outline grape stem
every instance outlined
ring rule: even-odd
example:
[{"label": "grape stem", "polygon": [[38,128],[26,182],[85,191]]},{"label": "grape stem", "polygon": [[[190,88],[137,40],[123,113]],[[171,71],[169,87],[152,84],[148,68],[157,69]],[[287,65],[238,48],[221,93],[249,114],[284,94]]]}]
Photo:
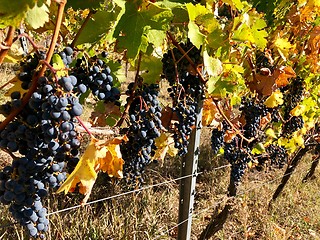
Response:
[{"label": "grape stem", "polygon": [[129,110],[130,106],[134,99],[134,96],[135,90],[139,83],[140,69],[142,57],[142,55],[140,51],[139,54],[137,65],[137,68],[135,78],[134,86],[133,86],[131,94],[128,99],[127,102],[125,109],[121,117],[115,126],[117,127],[121,127],[126,117],[129,112]]},{"label": "grape stem", "polygon": [[174,38],[172,34],[168,31],[167,30],[167,34],[173,45],[177,47],[178,49],[188,61],[192,67],[199,76],[201,80],[201,82],[205,84],[206,82],[206,81],[199,70],[195,64],[185,51]]},{"label": "grape stem", "polygon": [[[28,102],[32,95],[34,91],[36,91],[38,81],[39,77],[43,76],[47,68],[47,66],[43,63],[41,63],[42,66],[39,72],[35,72],[34,76],[33,74],[32,82],[31,86],[28,91],[25,95],[22,100],[22,102],[20,107],[13,110],[1,124],[0,122],[0,131],[2,131],[22,110]],[[60,29],[62,22],[63,14],[66,2],[67,1],[60,1],[60,3],[58,9],[57,17],[56,22],[54,33],[52,37],[51,43],[46,58],[45,62],[50,62],[53,55],[56,44],[59,34]],[[1,63],[1,58],[0,61]]]},{"label": "grape stem", "polygon": [[91,18],[96,12],[96,10],[90,10],[90,11],[87,16],[83,23],[82,24],[80,28],[76,34],[70,46],[71,48],[75,48],[74,47],[80,36],[80,35],[87,24]]},{"label": "grape stem", "polygon": [[219,113],[230,126],[241,138],[249,143],[253,141],[256,138],[253,138],[249,139],[242,135],[239,129],[236,128],[230,121],[226,115],[225,115],[221,109],[217,100],[213,100],[214,105],[215,103],[217,110],[218,108]]},{"label": "grape stem", "polygon": [[5,40],[3,44],[1,44],[0,59],[0,64],[2,64],[11,46],[13,42],[13,38],[15,30],[15,27],[11,26],[10,26],[8,30],[8,32]]},{"label": "grape stem", "polygon": [[90,136],[91,137],[95,138],[94,137],[93,134],[91,132],[86,126],[82,120],[81,120],[79,116],[76,116],[76,120],[77,119],[79,123]]},{"label": "grape stem", "polygon": [[56,81],[57,84],[58,82],[58,78],[56,73],[57,71],[49,64],[50,63],[45,60],[40,60],[40,64],[41,63],[47,66],[47,69],[48,67],[51,72],[52,72],[54,77]]}]

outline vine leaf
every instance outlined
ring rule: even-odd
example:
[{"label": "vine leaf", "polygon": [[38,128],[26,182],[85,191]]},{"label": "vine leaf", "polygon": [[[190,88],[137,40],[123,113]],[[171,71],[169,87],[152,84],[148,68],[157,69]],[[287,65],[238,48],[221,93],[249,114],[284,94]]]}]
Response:
[{"label": "vine leaf", "polygon": [[302,114],[306,111],[306,106],[304,105],[298,104],[300,105],[298,105],[290,111],[290,114],[293,116],[300,116]]},{"label": "vine leaf", "polygon": [[220,116],[219,111],[216,106],[211,99],[205,99],[203,103],[202,123],[203,126],[210,126],[217,127],[220,125],[220,121],[217,120],[222,116]]},{"label": "vine leaf", "polygon": [[285,86],[289,83],[288,79],[296,76],[295,73],[291,67],[283,67],[283,66],[275,69],[272,75],[268,75],[256,74],[255,77],[254,81],[248,83],[250,89],[253,93],[255,91],[261,95],[265,96],[269,96],[279,87]]},{"label": "vine leaf", "polygon": [[188,30],[188,36],[190,40],[193,44],[195,46],[199,49],[202,44],[204,43],[205,37],[200,31],[199,27],[198,26],[195,22],[196,18],[199,16],[210,13],[209,12],[208,9],[207,9],[202,5],[199,4],[195,5],[188,3],[186,6],[189,16]]},{"label": "vine leaf", "polygon": [[257,143],[253,148],[251,152],[251,153],[255,155],[256,154],[261,154],[265,152],[266,152],[266,150],[263,144],[264,143],[259,142],[261,143]]},{"label": "vine leaf", "polygon": [[170,133],[165,133],[163,132],[159,137],[155,139],[155,144],[157,148],[157,149],[153,158],[154,160],[158,160],[163,162],[165,157],[167,153],[172,157],[177,155],[178,151],[179,150],[174,147],[174,139]]},{"label": "vine leaf", "polygon": [[99,101],[96,106],[95,111],[91,112],[90,123],[94,126],[104,127],[107,126],[114,126],[119,118],[121,117],[121,114],[120,107],[116,105],[113,103],[104,103],[103,101]]},{"label": "vine leaf", "polygon": [[[173,17],[172,11],[167,8],[160,7],[152,3],[145,3],[144,1],[142,5],[138,5],[136,1],[127,1],[125,5],[125,12],[121,17],[115,28],[114,36],[118,41],[117,46],[119,50],[126,50],[127,57],[133,60],[137,58],[139,51],[146,52],[147,50],[148,44],[156,38],[149,39],[147,35],[151,34],[155,36],[158,32],[160,33],[156,40],[160,42],[159,35],[162,39],[161,43],[165,38],[165,34],[161,34],[169,29],[170,22]],[[151,32],[150,30],[155,30]]]},{"label": "vine leaf", "polygon": [[120,143],[127,140],[126,136],[122,137],[117,137],[113,139],[109,140],[99,140],[95,138],[92,138],[88,146],[82,156],[80,160],[72,173],[68,177],[65,182],[61,185],[57,192],[58,193],[64,192],[65,194],[69,192],[74,192],[77,186],[79,188],[79,192],[85,195],[85,198],[82,203],[85,203],[89,197],[97,177],[97,174],[100,170],[107,173],[109,176],[113,177],[122,178],[122,167],[124,163],[121,155],[120,148]]},{"label": "vine leaf", "polygon": [[65,66],[62,59],[59,54],[54,54],[52,58],[53,66],[53,68],[57,71],[56,73],[57,77],[62,77],[68,75],[68,71],[66,69],[65,71]]},{"label": "vine leaf", "polygon": [[0,22],[0,27],[3,28],[10,25],[15,26],[19,26],[24,18],[28,10],[34,6],[37,2],[37,0],[17,0],[13,1],[7,0],[1,0],[0,3],[0,17],[1,15]]},{"label": "vine leaf", "polygon": [[142,59],[140,67],[142,69],[146,69],[148,70],[141,73],[141,77],[143,78],[144,83],[150,84],[159,82],[161,73],[162,73],[162,64],[161,59],[153,56],[146,56],[142,58]]},{"label": "vine leaf", "polygon": [[279,90],[278,90],[274,92],[266,99],[267,100],[263,103],[269,108],[274,108],[278,106],[283,104],[284,100],[283,102],[283,95],[281,91]]},{"label": "vine leaf", "polygon": [[252,44],[255,44],[259,49],[263,49],[266,47],[268,34],[264,29],[267,25],[266,23],[257,12],[251,12],[249,13],[244,13],[244,14],[240,16],[235,18],[233,28],[233,34],[232,38],[233,40],[245,42],[248,41]]},{"label": "vine leaf", "polygon": [[276,49],[279,53],[281,57],[282,57],[284,61],[286,61],[289,55],[289,53],[292,53],[295,49],[295,44],[291,44],[288,39],[281,38],[277,38],[274,43],[275,50]]},{"label": "vine leaf", "polygon": [[49,11],[48,6],[44,4],[40,6],[36,5],[26,13],[26,15],[25,19],[26,23],[34,29],[36,29],[44,26],[45,23],[49,21]]},{"label": "vine leaf", "polygon": [[244,6],[241,0],[223,0],[222,2],[229,4],[232,8],[242,11],[240,10],[243,10]]},{"label": "vine leaf", "polygon": [[93,43],[98,41],[108,34],[112,36],[113,32],[113,28],[112,27],[117,18],[121,12],[121,8],[119,7],[115,7],[110,11],[104,11],[106,10],[97,11],[87,23],[75,44],[78,45],[86,43]]},{"label": "vine leaf", "polygon": [[203,58],[205,69],[208,72],[209,76],[217,76],[221,74],[223,70],[222,64],[220,60],[216,58],[210,57],[207,51],[204,51],[203,54]]}]

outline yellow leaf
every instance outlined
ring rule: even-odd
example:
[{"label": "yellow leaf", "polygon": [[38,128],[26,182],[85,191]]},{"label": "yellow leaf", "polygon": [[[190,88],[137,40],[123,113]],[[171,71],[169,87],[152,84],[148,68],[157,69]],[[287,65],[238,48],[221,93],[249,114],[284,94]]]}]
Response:
[{"label": "yellow leaf", "polygon": [[288,58],[290,51],[291,53],[295,50],[296,46],[295,44],[291,44],[288,40],[289,39],[277,38],[274,43],[275,48],[277,49],[282,58],[286,61],[286,59]]},{"label": "yellow leaf", "polygon": [[283,104],[283,94],[279,91],[281,90],[278,90],[274,92],[266,99],[267,100],[263,103],[269,108],[273,108]]},{"label": "yellow leaf", "polygon": [[88,199],[90,194],[97,177],[97,172],[101,171],[106,172],[109,176],[114,177],[121,178],[123,177],[122,170],[124,162],[120,150],[120,142],[128,140],[126,136],[121,137],[117,137],[107,141],[103,140],[99,140],[95,138],[92,138],[88,146],[83,154],[74,170],[60,187],[57,191],[57,193],[64,192],[73,192],[78,185],[79,187],[79,192],[85,195],[83,202],[84,204]]},{"label": "yellow leaf", "polygon": [[290,111],[290,114],[293,116],[299,116],[303,113],[305,112],[306,108],[306,106],[302,105],[297,105],[295,108]]},{"label": "yellow leaf", "polygon": [[78,183],[80,183],[79,188],[80,186],[79,192],[85,195],[90,194],[93,186],[95,182],[97,175],[95,168],[95,164],[97,157],[99,153],[96,148],[95,143],[98,139],[92,138],[91,141],[85,151],[74,170],[68,177],[66,180],[60,187],[57,191],[57,193],[63,192],[67,193],[71,190],[73,192],[76,187]]},{"label": "yellow leaf", "polygon": [[167,133],[161,133],[160,137],[156,138],[155,140],[155,144],[157,148],[157,149],[153,158],[154,159],[163,161],[167,153],[171,156],[176,156],[178,151],[174,146],[174,139],[171,134]]},{"label": "yellow leaf", "polygon": [[266,135],[269,137],[273,138],[277,138],[275,133],[273,129],[269,128],[266,130]]},{"label": "yellow leaf", "polygon": [[301,147],[304,147],[304,139],[302,135],[298,134],[297,134],[294,136],[293,137],[295,144],[296,144]]},{"label": "yellow leaf", "polygon": [[207,126],[212,125],[215,127],[217,127],[219,123],[216,119],[220,117],[219,112],[216,106],[213,102],[212,99],[205,99],[203,103],[202,123],[203,126]]}]

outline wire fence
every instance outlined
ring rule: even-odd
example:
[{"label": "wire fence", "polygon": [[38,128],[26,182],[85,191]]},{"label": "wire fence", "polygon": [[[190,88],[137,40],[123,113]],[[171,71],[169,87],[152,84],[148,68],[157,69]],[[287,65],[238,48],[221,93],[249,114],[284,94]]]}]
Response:
[{"label": "wire fence", "polygon": [[[196,213],[190,213],[189,217],[183,221],[180,222],[176,225],[162,232],[161,233],[162,229],[166,228],[166,226],[162,227],[159,229],[160,235],[156,238],[154,239],[159,239],[159,238],[164,236],[171,232],[173,230],[177,228],[182,224],[186,222],[191,218],[194,218],[198,216],[207,211],[216,207],[220,204],[231,199],[233,199],[239,196],[244,195],[247,193],[257,189],[261,188],[266,185],[268,185],[276,181],[285,177],[286,176],[295,174],[299,172],[301,172],[301,170],[295,170],[295,171],[285,174],[281,176],[268,181],[262,183],[257,186],[250,188],[244,191],[238,193],[236,197],[227,197],[227,196],[223,199],[208,207],[199,211]],[[315,160],[311,162],[312,165],[312,163],[317,160]]]},{"label": "wire fence", "polygon": [[[117,198],[131,194],[140,192],[145,190],[164,185],[184,179],[197,176],[206,172],[204,171],[199,172],[192,174],[183,176],[166,181],[161,182],[137,189],[121,193],[106,197],[87,202],[87,203],[61,209],[48,213],[46,216],[57,214],[75,209],[97,203]],[[159,236],[154,239],[158,239],[167,235],[173,230],[177,228],[182,224],[189,220],[190,218],[194,218],[198,216],[207,211],[216,207],[222,203],[235,198],[235,197],[231,197],[225,196],[223,199],[206,208],[201,210],[196,213],[190,213],[189,217],[183,221],[182,221],[171,227],[163,231],[167,226],[163,226],[157,231],[160,232]],[[291,174],[292,175],[302,171],[296,170],[295,171],[280,176],[276,178],[269,181],[265,181],[257,186],[250,188],[244,191],[239,192],[236,197],[240,196],[245,194],[256,189],[262,188],[264,186],[283,178],[284,177]],[[1,225],[0,229],[12,227],[19,222],[13,222],[13,223]],[[226,168],[232,166],[229,164],[221,166],[212,169],[209,171],[214,171]],[[317,160],[315,160],[310,163],[312,163]]]}]

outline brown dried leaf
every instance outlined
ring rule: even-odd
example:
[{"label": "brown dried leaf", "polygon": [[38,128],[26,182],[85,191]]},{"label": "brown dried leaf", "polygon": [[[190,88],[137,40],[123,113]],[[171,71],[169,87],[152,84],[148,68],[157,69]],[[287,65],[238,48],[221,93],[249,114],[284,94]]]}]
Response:
[{"label": "brown dried leaf", "polygon": [[216,106],[213,102],[212,99],[205,99],[203,103],[202,123],[203,126],[209,126],[218,127],[219,125],[219,118],[221,117],[218,110]]}]

